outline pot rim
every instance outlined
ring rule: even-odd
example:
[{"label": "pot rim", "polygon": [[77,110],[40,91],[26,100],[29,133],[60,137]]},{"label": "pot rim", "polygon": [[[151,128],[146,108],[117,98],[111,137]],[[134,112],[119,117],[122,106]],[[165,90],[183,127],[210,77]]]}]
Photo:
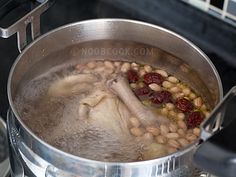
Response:
[{"label": "pot rim", "polygon": [[158,29],[165,32],[170,34],[184,41],[198,52],[205,59],[212,69],[216,77],[219,89],[219,102],[223,97],[223,89],[221,80],[219,75],[215,67],[211,61],[205,53],[198,47],[189,40],[174,32],[165,28],[152,24],[145,22],[134,20],[118,18],[103,18],[99,19],[86,20],[72,23],[71,23],[58,27],[44,34],[35,40],[26,47],[17,57],[11,68],[10,73],[8,78],[7,89],[8,98],[11,110],[17,119],[17,121],[21,124],[28,134],[38,141],[42,145],[56,152],[69,157],[75,160],[81,161],[89,163],[92,163],[96,165],[105,165],[103,164],[114,166],[112,165],[127,166],[127,165],[132,166],[143,165],[143,163],[155,163],[155,160],[159,162],[168,159],[184,154],[190,151],[194,148],[199,144],[199,138],[193,143],[182,149],[176,152],[160,158],[143,161],[133,162],[112,162],[100,161],[88,159],[71,154],[58,149],[47,143],[41,139],[30,130],[24,123],[20,118],[17,112],[13,103],[11,91],[11,82],[14,71],[18,63],[26,51],[30,49],[33,45],[42,39],[47,37],[53,33],[69,27],[78,25],[83,24],[97,22],[115,22],[134,23],[140,25]]}]

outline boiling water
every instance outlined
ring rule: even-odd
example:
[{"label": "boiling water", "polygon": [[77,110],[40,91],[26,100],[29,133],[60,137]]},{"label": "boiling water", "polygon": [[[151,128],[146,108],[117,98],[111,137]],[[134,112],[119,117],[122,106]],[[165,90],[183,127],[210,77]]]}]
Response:
[{"label": "boiling water", "polygon": [[66,152],[82,157],[95,160],[123,162],[134,161],[138,159],[140,155],[140,150],[143,145],[134,141],[130,141],[130,137],[120,139],[115,133],[110,133],[102,128],[79,119],[78,114],[79,109],[78,102],[86,95],[75,95],[68,97],[49,97],[47,93],[49,85],[54,81],[60,78],[76,73],[74,67],[70,66],[63,66],[61,67],[52,69],[46,73],[32,80],[22,87],[17,94],[15,101],[15,104],[20,116],[24,122],[35,134],[48,143]]}]

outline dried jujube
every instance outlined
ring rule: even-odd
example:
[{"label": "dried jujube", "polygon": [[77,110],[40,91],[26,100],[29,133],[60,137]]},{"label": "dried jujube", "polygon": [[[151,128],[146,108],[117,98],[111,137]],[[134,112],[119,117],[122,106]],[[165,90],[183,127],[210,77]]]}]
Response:
[{"label": "dried jujube", "polygon": [[188,100],[184,98],[178,98],[175,103],[176,107],[181,111],[185,113],[185,112],[189,112],[193,110],[194,107],[192,103]]},{"label": "dried jujube", "polygon": [[170,92],[166,91],[162,91],[158,92],[155,92],[150,95],[151,101],[156,104],[166,103],[171,102],[172,96]]},{"label": "dried jujube", "polygon": [[128,78],[129,83],[134,83],[138,81],[139,79],[138,73],[136,71],[132,70],[128,70],[126,74],[127,76],[127,80]]},{"label": "dried jujube", "polygon": [[198,111],[197,111],[190,113],[186,121],[187,125],[187,126],[189,129],[192,128],[198,127],[200,125],[204,118],[202,114]]},{"label": "dried jujube", "polygon": [[155,83],[161,85],[164,80],[163,76],[159,75],[161,74],[155,73],[148,73],[144,75],[143,78],[143,79],[146,84],[150,84]]}]

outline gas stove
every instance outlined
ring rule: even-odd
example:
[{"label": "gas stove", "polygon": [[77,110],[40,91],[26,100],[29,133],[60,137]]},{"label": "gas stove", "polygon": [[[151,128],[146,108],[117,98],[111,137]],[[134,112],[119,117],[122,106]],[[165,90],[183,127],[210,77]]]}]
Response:
[{"label": "gas stove", "polygon": [[[42,33],[46,33],[48,31],[65,24],[88,19],[103,18],[123,18],[132,19],[149,22],[169,29],[182,35],[200,47],[209,57],[217,68],[222,80],[225,94],[232,86],[236,85],[236,54],[234,49],[236,37],[236,29],[235,27],[192,7],[181,1],[171,1],[161,0],[156,2],[149,0],[144,1],[140,0],[129,0],[125,1],[121,0],[89,0],[85,1],[79,0],[72,0],[68,1],[62,0],[56,0],[52,6],[42,15],[41,24]],[[9,107],[7,97],[7,80],[10,68],[18,55],[18,52],[16,42],[16,35],[7,39],[0,38],[0,54],[1,58],[0,71],[0,115],[6,120],[7,111]],[[34,7],[36,2],[28,3],[20,7],[7,15],[4,19],[0,19],[0,26],[7,26],[9,22],[11,22],[19,18],[19,13],[25,13]],[[236,101],[227,110],[227,115],[235,115],[235,111]],[[199,173],[195,176],[211,176],[203,171],[200,175]],[[222,139],[227,138],[228,135],[222,135]],[[226,118],[225,124],[227,124],[227,120]],[[220,139],[216,140],[220,143]],[[3,168],[0,164],[0,169]],[[18,0],[17,2],[22,2]]]}]

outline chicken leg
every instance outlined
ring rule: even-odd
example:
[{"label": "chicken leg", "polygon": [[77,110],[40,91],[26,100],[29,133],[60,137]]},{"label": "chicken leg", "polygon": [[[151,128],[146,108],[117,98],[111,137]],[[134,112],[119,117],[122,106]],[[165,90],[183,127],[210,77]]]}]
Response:
[{"label": "chicken leg", "polygon": [[158,125],[168,123],[169,121],[168,119],[157,114],[156,114],[150,109],[143,105],[140,101],[134,94],[130,88],[126,79],[123,77],[119,75],[114,79],[108,81],[108,86],[124,103],[133,114],[139,119],[142,124],[146,126],[148,125],[152,125],[153,123],[157,123]]}]

